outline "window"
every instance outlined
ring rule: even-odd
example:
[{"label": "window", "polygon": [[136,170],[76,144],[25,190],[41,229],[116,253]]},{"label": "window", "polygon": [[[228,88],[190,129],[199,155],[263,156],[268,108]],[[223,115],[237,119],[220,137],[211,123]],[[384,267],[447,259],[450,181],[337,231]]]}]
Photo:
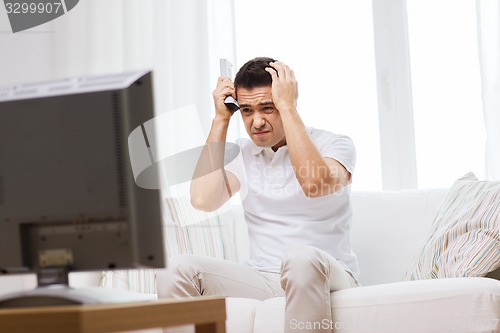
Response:
[{"label": "window", "polygon": [[484,176],[484,153],[485,134],[483,118],[479,64],[477,50],[476,10],[474,0],[459,1],[449,0],[407,0],[410,53],[417,164],[418,187],[449,187],[455,179],[472,170],[481,180]]},{"label": "window", "polygon": [[[353,188],[359,190],[379,190],[383,187],[396,189],[416,186],[420,188],[449,187],[455,179],[472,170],[480,178],[484,178],[485,131],[483,121],[479,64],[477,50],[476,10],[474,0],[409,0],[402,2],[383,0],[334,1],[329,0],[299,1],[288,0],[256,1],[235,0],[237,68],[247,60],[256,56],[270,56],[284,61],[294,70],[299,81],[299,111],[306,124],[351,136],[356,144],[358,156]],[[400,97],[407,98],[407,110],[403,112],[397,103],[392,105],[392,118],[378,117],[376,65],[380,68],[394,70],[399,81],[395,81],[393,101]],[[382,85],[387,83],[382,75],[378,80],[382,92],[392,92]],[[396,89],[407,85],[405,97]],[[378,58],[375,62],[374,40],[377,41]],[[378,30],[373,28],[373,14],[377,17]],[[391,35],[391,28],[405,27]],[[403,132],[409,134],[405,140],[400,139]],[[407,128],[414,129],[414,136],[408,132]],[[398,75],[407,70],[411,75]],[[379,124],[383,140],[379,137]],[[381,151],[385,157],[381,164]]]}]

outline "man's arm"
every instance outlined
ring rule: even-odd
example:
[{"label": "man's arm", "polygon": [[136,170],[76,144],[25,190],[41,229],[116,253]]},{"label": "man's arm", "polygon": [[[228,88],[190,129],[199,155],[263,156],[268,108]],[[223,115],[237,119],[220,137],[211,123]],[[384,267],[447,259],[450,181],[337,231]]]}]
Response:
[{"label": "man's arm", "polygon": [[210,132],[194,173],[190,188],[191,196],[191,203],[194,208],[205,211],[214,211],[223,205],[235,193],[239,191],[240,184],[236,176],[231,173],[224,170],[224,151],[228,128],[230,119],[234,112],[229,110],[224,103],[225,98],[229,93],[235,98],[234,86],[230,79],[226,77],[220,77],[216,88],[213,93],[216,114],[213,120]]},{"label": "man's arm", "polygon": [[339,162],[332,158],[324,158],[321,154],[309,135],[298,113],[296,106],[298,95],[298,85],[293,72],[289,67],[280,62],[270,63],[270,67],[266,69],[272,77],[272,95],[273,101],[281,117],[291,161],[297,179],[305,195],[309,197],[317,197],[327,195],[335,192],[349,183],[351,175],[349,171]]}]

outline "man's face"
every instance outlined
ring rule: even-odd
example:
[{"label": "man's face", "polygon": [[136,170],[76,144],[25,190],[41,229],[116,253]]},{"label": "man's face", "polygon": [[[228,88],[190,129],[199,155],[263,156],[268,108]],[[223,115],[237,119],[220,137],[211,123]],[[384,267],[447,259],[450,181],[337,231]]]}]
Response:
[{"label": "man's face", "polygon": [[280,147],[286,144],[285,134],[281,118],[279,112],[275,108],[272,98],[272,91],[271,86],[264,86],[249,89],[241,87],[237,88],[237,99],[244,124],[247,132],[255,144],[260,147],[270,147],[275,151]]}]

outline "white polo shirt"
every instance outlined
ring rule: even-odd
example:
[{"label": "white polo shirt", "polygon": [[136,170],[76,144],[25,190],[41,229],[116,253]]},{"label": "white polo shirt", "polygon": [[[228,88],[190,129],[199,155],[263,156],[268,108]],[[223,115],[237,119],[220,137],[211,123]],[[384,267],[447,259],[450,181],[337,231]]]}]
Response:
[{"label": "white polo shirt", "polygon": [[[350,229],[352,212],[350,201],[350,186],[345,187],[333,194],[316,198],[309,198],[305,196],[295,176],[287,146],[282,146],[275,152],[270,148],[257,147],[250,139],[239,139],[236,143],[240,146],[245,169],[246,177],[237,176],[241,181],[247,181],[242,186],[248,191],[243,197],[243,207],[248,228],[250,245],[250,256],[246,262],[261,271],[280,272],[281,260],[289,249],[301,245],[311,245],[323,250],[335,257],[345,269],[351,272],[355,278],[358,278],[359,271],[356,257],[351,250],[350,241]],[[322,130],[308,128],[311,137],[323,157],[331,157],[338,161],[352,174],[354,170],[356,152],[353,143],[349,137],[332,133]],[[226,169],[235,173],[230,167]]]}]

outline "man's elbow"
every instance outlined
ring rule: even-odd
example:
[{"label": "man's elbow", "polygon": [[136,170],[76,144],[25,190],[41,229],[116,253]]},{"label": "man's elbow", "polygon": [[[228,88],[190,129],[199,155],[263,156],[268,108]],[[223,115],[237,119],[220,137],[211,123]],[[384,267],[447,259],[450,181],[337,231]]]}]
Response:
[{"label": "man's elbow", "polygon": [[204,184],[198,182],[198,180],[193,180],[190,190],[190,204],[194,209],[206,212],[212,212],[219,208],[215,205],[214,201],[203,189]]},{"label": "man's elbow", "polygon": [[323,196],[335,193],[342,189],[345,185],[341,182],[334,179],[325,180],[321,179],[322,180],[311,180],[306,182],[301,185],[302,189],[305,196],[309,198],[314,198]]},{"label": "man's elbow", "polygon": [[197,210],[199,210],[205,212],[212,212],[220,208],[221,204],[213,202],[213,201],[203,198],[194,196],[191,196],[191,206]]}]

